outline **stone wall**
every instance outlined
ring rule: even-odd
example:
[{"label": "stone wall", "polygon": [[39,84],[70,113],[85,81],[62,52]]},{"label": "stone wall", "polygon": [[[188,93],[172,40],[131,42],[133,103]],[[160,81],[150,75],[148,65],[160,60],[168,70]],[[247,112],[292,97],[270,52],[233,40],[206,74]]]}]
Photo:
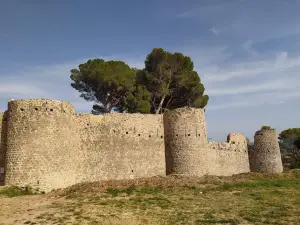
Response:
[{"label": "stone wall", "polygon": [[249,172],[249,164],[246,137],[237,133],[233,133],[229,135],[229,139],[230,143],[225,142],[223,143],[213,142],[209,143],[207,140],[207,136],[204,109],[184,108],[180,108],[164,114],[164,119],[166,151],[166,168],[167,174],[180,174],[197,176],[210,175],[223,175],[225,176],[240,173]]},{"label": "stone wall", "polygon": [[[64,102],[41,99],[34,100],[14,100],[8,102],[8,111],[4,114],[0,114],[1,135],[0,144],[0,167],[5,169],[5,185],[31,186],[46,191],[58,188],[63,188],[81,182],[114,179],[128,179],[170,174],[178,174],[202,176],[207,175],[227,175],[250,172],[247,144],[247,138],[240,133],[229,133],[227,142],[208,142],[204,110],[192,108],[182,108],[166,112],[162,115],[128,114],[115,113],[98,116],[87,114],[76,114],[72,105]],[[266,134],[263,139],[256,137],[256,148],[258,153],[256,158],[252,158],[252,162],[263,160],[265,170],[259,171],[280,171],[277,159],[277,147],[268,148],[268,138],[274,139],[274,134]],[[270,162],[264,159],[267,155],[273,155]]]},{"label": "stone wall", "polygon": [[165,175],[165,166],[164,143],[162,117],[161,115],[124,114],[112,113],[102,116],[86,115],[77,117],[82,121],[86,121],[86,125],[82,124],[80,131],[81,146],[80,157],[82,160],[79,175],[81,181],[92,181],[112,179],[127,179],[160,175]]},{"label": "stone wall", "polygon": [[49,191],[54,188],[61,188],[84,181],[91,181],[111,179],[122,179],[160,175],[165,175],[164,146],[162,115],[122,114],[110,114],[103,116],[95,116],[87,114],[76,115],[73,106],[67,103],[45,100],[25,100],[23,101],[10,101],[8,105],[8,137],[6,159],[7,157],[5,184],[10,185],[27,185]]}]

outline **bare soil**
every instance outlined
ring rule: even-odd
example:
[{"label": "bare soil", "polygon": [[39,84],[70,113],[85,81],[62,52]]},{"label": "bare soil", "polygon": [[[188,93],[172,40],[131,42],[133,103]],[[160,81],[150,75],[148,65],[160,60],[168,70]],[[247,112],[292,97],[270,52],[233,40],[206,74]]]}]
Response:
[{"label": "bare soil", "polygon": [[83,183],[41,195],[28,195],[11,197],[5,196],[5,187],[0,187],[0,224],[120,224],[124,225],[147,224],[232,224],[236,225],[265,224],[300,224],[300,172],[296,170],[277,175],[267,174],[244,174],[227,177],[206,176],[201,178],[195,177],[174,176],[145,178],[141,179]]}]

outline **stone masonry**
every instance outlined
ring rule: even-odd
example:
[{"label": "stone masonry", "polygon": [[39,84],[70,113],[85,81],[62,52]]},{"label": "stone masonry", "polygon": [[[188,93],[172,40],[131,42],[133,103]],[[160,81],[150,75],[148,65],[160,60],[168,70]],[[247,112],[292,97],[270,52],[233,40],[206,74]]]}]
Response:
[{"label": "stone masonry", "polygon": [[[246,137],[238,133],[229,133],[227,142],[208,142],[207,137],[204,109],[182,108],[166,112],[162,115],[113,113],[98,116],[90,114],[76,114],[73,106],[66,102],[43,99],[30,99],[28,100],[9,100],[8,105],[8,110],[0,115],[0,184],[22,186],[29,185],[44,191],[65,187],[82,182],[97,181],[113,179],[128,179],[176,174],[201,176],[206,175],[220,175],[229,176],[234,174],[250,172],[248,150]],[[264,149],[270,141],[266,135],[261,148],[257,148],[259,153],[250,160],[260,161],[259,157],[275,157],[276,160],[265,161],[266,164],[271,163],[271,167],[276,169],[258,170],[262,172],[280,172],[281,161],[277,160],[278,150],[276,146],[270,143],[269,151]]]}]

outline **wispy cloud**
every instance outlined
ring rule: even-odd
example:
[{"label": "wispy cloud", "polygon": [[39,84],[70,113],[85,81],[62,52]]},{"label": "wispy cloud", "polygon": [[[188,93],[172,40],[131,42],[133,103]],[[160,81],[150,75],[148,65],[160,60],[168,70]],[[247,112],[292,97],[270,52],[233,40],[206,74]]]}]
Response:
[{"label": "wispy cloud", "polygon": [[272,3],[254,0],[252,1],[237,1],[214,1],[207,4],[199,3],[190,6],[190,8],[175,15],[176,18],[181,19],[197,21],[202,24],[204,20],[208,23],[205,24],[214,27],[218,26],[218,30],[222,30],[225,35],[233,37],[240,41],[243,39],[250,39],[254,43],[265,41],[271,39],[282,38],[297,34],[300,35],[300,26],[298,22],[300,18],[298,11],[300,6],[300,2],[296,0],[286,1],[274,0]]},{"label": "wispy cloud", "polygon": [[[288,58],[288,52],[281,52],[273,56],[269,56],[266,60],[266,58],[256,61],[245,62],[232,64],[228,69],[227,65],[225,68],[221,68],[215,73],[211,73],[203,74],[207,82],[223,82],[232,79],[250,77],[255,77],[264,74],[264,76],[267,74],[276,72],[277,73],[281,72],[281,76],[288,76],[298,70],[295,69],[299,69],[300,65],[300,55]],[[289,71],[289,73],[284,73],[284,72],[294,68],[294,72]]]},{"label": "wispy cloud", "polygon": [[[13,71],[6,74],[0,74],[0,77],[5,77],[5,81],[0,83],[0,106],[0,111],[4,111],[6,108],[6,104],[7,100],[12,99],[43,98],[51,99],[67,101],[72,103],[78,112],[88,112],[91,110],[92,102],[88,102],[79,97],[79,93],[71,87],[70,70],[77,67],[80,64],[86,62],[90,58],[85,58],[69,62],[39,65],[31,65],[20,70]],[[135,57],[127,57],[123,55],[114,55],[116,56],[90,57],[91,58],[102,58],[106,60],[120,60],[124,61],[133,67],[142,68],[144,63],[139,56]]]},{"label": "wispy cloud", "polygon": [[212,27],[209,31],[213,33],[214,35],[218,36],[220,34],[220,30],[214,27]]}]

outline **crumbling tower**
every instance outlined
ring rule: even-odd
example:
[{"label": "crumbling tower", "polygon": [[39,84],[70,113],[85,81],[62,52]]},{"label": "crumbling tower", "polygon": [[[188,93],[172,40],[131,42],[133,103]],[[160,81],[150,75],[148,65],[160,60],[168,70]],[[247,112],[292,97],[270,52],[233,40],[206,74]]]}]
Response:
[{"label": "crumbling tower", "polygon": [[163,116],[165,137],[166,171],[167,175],[168,174],[199,175],[203,175],[203,171],[201,171],[201,160],[205,159],[205,157],[200,157],[201,155],[199,153],[200,148],[208,143],[206,128],[205,118],[203,109],[187,108],[179,108],[174,110],[165,112]]},{"label": "crumbling tower", "polygon": [[0,113],[0,185],[2,185],[4,184],[5,168],[5,158],[6,152],[7,134],[7,111],[3,113]]},{"label": "crumbling tower", "polygon": [[254,138],[254,146],[253,150],[249,151],[249,155],[250,165],[251,172],[270,173],[280,173],[283,171],[283,167],[282,163],[280,150],[278,141],[278,137],[275,129],[271,128],[263,129],[256,132]]}]

